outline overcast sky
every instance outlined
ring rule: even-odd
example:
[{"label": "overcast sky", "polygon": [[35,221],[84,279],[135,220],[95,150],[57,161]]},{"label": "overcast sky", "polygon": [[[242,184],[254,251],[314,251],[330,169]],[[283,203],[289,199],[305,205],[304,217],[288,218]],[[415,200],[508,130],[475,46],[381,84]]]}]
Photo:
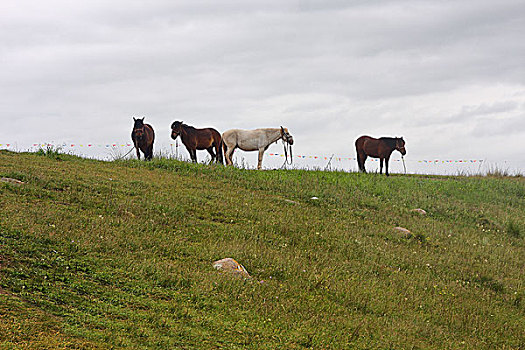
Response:
[{"label": "overcast sky", "polygon": [[[198,127],[214,127],[221,132],[231,128],[288,127],[296,142],[294,153],[355,155],[354,142],[359,135],[384,136],[405,136],[408,159],[479,159],[515,161],[525,171],[525,4],[524,0],[378,1],[323,0],[151,1],[52,1],[1,0],[0,5],[0,143],[32,144],[38,142],[129,142],[133,116],[142,116],[155,127],[158,143],[170,144],[169,126],[176,119]],[[273,146],[277,153],[282,146]]]}]

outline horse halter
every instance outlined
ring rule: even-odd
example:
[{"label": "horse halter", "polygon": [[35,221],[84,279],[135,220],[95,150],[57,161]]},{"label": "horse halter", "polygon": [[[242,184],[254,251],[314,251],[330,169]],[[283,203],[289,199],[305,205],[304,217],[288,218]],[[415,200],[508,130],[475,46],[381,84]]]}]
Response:
[{"label": "horse halter", "polygon": [[282,134],[281,139],[285,142],[291,145],[292,143],[293,145],[293,138],[289,133],[285,131],[283,127],[281,127],[281,132]]},{"label": "horse halter", "polygon": [[133,132],[135,136],[137,139],[141,139],[143,138],[145,133],[146,133],[144,121],[144,117],[142,118],[137,118],[133,117],[134,121]]},{"label": "horse halter", "polygon": [[[281,131],[282,135],[281,138],[283,142],[283,143],[285,158],[284,162],[281,168],[285,167],[286,165],[290,165],[293,163],[292,146],[293,142],[293,138],[289,133],[285,131],[283,127],[281,125]],[[290,160],[288,160],[288,152],[290,155]]]},{"label": "horse halter", "polygon": [[285,132],[283,135],[283,141],[284,141],[290,144],[293,143],[293,139],[291,135],[290,134]]},{"label": "horse halter", "polygon": [[171,137],[174,139],[176,139],[180,134],[179,132],[174,130],[173,128],[172,131]]},{"label": "horse halter", "polygon": [[144,137],[145,131],[145,127],[143,124],[142,127],[138,128],[134,128],[133,131],[134,132],[137,139],[142,139]]},{"label": "horse halter", "polygon": [[182,122],[173,122],[171,126],[171,131],[172,129],[171,136],[173,140],[174,138],[174,140],[179,136],[181,135],[182,131]]},{"label": "horse halter", "polygon": [[397,150],[403,155],[407,154],[406,153],[406,150],[404,145],[404,141],[401,137],[401,139],[396,139],[396,150]]}]

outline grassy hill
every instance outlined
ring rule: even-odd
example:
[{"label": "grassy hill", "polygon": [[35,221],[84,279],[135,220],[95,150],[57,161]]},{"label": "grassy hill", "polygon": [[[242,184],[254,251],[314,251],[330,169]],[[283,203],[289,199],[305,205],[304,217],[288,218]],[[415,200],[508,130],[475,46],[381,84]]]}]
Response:
[{"label": "grassy hill", "polygon": [[[144,349],[337,349],[341,348],[408,349],[525,349],[525,178],[410,176],[390,176],[308,171],[258,171],[190,164],[171,160],[104,162],[45,152],[38,154],[19,154],[2,151],[0,155],[0,176],[18,179],[26,184],[0,183],[0,349]],[[253,278],[248,280],[216,272],[211,262],[231,256],[245,266]],[[399,225],[413,232],[410,237],[392,229]],[[410,211],[422,207],[427,216]]]}]

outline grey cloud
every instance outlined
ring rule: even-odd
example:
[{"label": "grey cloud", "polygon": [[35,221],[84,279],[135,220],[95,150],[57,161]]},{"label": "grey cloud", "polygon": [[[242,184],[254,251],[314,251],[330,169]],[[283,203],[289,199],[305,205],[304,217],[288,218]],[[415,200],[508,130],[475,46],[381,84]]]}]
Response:
[{"label": "grey cloud", "polygon": [[501,102],[497,102],[493,104],[483,104],[475,106],[463,106],[459,113],[449,118],[450,121],[457,122],[467,120],[473,117],[486,116],[484,115],[507,113],[516,110],[519,105],[519,103],[515,101],[503,101]]},{"label": "grey cloud", "polygon": [[[61,77],[60,71],[54,71],[47,66],[56,63],[61,68],[69,64],[80,75],[69,77],[75,81],[110,79],[127,79],[139,77],[171,76],[175,79],[182,73],[176,67],[185,67],[183,74],[200,68],[204,71],[225,70],[233,77],[241,75],[249,78],[246,83],[268,88],[274,93],[307,92],[322,91],[364,98],[421,94],[437,88],[444,89],[457,85],[459,81],[472,83],[479,72],[473,68],[486,70],[497,59],[487,56],[481,62],[471,53],[474,43],[464,42],[465,37],[456,32],[456,47],[449,43],[442,49],[435,40],[452,37],[443,19],[431,25],[426,24],[422,18],[427,18],[435,7],[423,2],[423,6],[411,5],[419,11],[396,13],[400,17],[362,5],[354,10],[300,16],[286,11],[263,11],[251,17],[236,16],[226,12],[224,19],[220,16],[202,19],[202,13],[197,12],[197,18],[171,22],[167,20],[153,21],[143,27],[140,20],[120,27],[115,25],[94,29],[87,34],[95,32],[94,42],[77,45],[50,45],[30,47],[44,69],[28,78],[49,80],[51,74]],[[154,10],[141,15],[166,16],[176,11],[165,4]],[[123,10],[124,14],[113,14],[118,18],[128,12],[138,14],[146,5]],[[31,58],[26,64],[42,69]],[[82,31],[77,29],[74,38],[82,38]],[[437,28],[446,28],[445,33],[440,33]],[[513,77],[520,73],[513,70]],[[112,42],[104,37],[113,37]],[[20,54],[27,57],[27,51]]]},{"label": "grey cloud", "polygon": [[[525,114],[521,114],[514,117],[508,118],[483,118],[477,121],[474,127],[471,132],[472,135],[476,137],[485,137],[504,136],[506,137],[523,134],[525,129]],[[521,151],[523,151],[523,147],[521,147]]]}]

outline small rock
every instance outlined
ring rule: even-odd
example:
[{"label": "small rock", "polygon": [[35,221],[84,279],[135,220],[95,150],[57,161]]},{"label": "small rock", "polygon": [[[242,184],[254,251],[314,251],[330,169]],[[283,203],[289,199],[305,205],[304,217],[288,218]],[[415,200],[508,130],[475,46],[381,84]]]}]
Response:
[{"label": "small rock", "polygon": [[405,228],[401,227],[395,227],[394,230],[398,231],[404,234],[406,238],[410,238],[412,235],[411,231]]},{"label": "small rock", "polygon": [[319,198],[315,196],[311,197],[312,200],[318,200]]},{"label": "small rock", "polygon": [[285,202],[293,204],[298,204],[298,202],[292,200],[286,199],[284,199]]},{"label": "small rock", "polygon": [[418,213],[422,215],[426,215],[427,213],[424,209],[418,208],[417,209],[413,209],[410,211]]},{"label": "small rock", "polygon": [[220,271],[224,271],[238,275],[239,275],[245,278],[251,278],[251,277],[244,267],[235,260],[232,258],[226,258],[213,262],[213,267],[218,270]]},{"label": "small rock", "polygon": [[1,182],[10,183],[18,185],[21,185],[25,183],[21,181],[16,179],[3,177],[3,178],[0,179]]}]

